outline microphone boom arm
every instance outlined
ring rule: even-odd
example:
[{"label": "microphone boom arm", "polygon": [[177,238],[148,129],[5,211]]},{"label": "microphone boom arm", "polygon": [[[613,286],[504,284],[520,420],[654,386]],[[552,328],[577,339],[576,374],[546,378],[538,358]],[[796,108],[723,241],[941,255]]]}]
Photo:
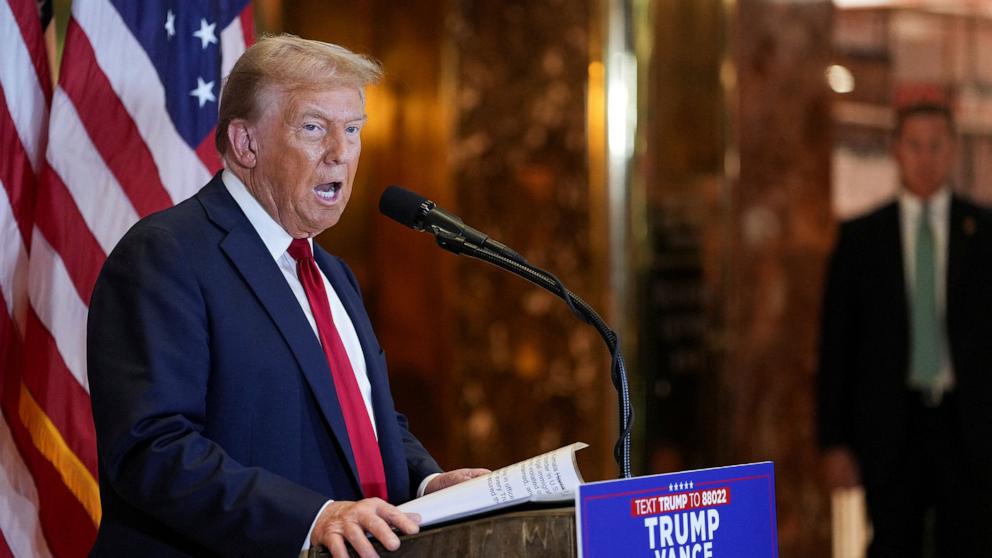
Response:
[{"label": "microphone boom arm", "polygon": [[587,303],[566,288],[556,276],[531,264],[514,252],[510,252],[514,257],[468,241],[462,236],[437,227],[431,227],[437,243],[441,247],[456,254],[462,254],[484,261],[521,277],[549,291],[563,300],[575,316],[596,329],[606,344],[611,354],[611,380],[618,394],[619,428],[619,436],[614,448],[614,457],[619,467],[619,478],[628,478],[632,476],[630,455],[633,414],[625,365],[620,348],[619,337]]}]

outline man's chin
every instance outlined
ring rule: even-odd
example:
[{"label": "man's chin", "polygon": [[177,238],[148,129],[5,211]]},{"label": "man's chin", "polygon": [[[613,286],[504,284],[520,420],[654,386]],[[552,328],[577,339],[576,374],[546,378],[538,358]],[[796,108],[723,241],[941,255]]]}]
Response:
[{"label": "man's chin", "polygon": [[340,221],[341,212],[337,210],[333,211],[333,215],[327,215],[329,212],[325,210],[320,217],[320,218],[312,220],[310,223],[309,229],[315,231],[311,236],[315,236],[335,226]]}]

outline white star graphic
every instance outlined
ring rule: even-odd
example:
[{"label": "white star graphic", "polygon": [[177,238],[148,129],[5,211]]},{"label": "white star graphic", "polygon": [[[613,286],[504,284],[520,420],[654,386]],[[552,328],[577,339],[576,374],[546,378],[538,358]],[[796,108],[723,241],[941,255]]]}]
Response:
[{"label": "white star graphic", "polygon": [[199,107],[202,108],[208,100],[215,102],[216,98],[212,90],[214,83],[213,81],[209,82],[204,82],[203,78],[198,76],[197,80],[198,84],[197,88],[191,91],[190,95],[198,98],[199,102]]},{"label": "white star graphic", "polygon": [[689,481],[689,488],[692,489],[693,487],[693,481]]},{"label": "white star graphic", "polygon": [[673,491],[674,490],[673,486],[674,485],[670,483],[668,486],[669,487],[669,491]]},{"label": "white star graphic", "polygon": [[175,15],[172,10],[168,10],[166,20],[164,27],[167,32],[167,38],[171,40],[171,39],[175,34]]},{"label": "white star graphic", "polygon": [[208,24],[206,20],[201,18],[200,29],[192,34],[201,40],[201,48],[205,49],[211,43],[215,44],[218,42],[214,32],[217,23]]}]

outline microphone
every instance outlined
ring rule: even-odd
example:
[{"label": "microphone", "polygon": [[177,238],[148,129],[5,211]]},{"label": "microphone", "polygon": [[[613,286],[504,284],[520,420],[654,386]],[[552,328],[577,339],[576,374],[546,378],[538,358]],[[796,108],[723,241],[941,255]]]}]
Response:
[{"label": "microphone", "polygon": [[442,209],[434,202],[414,192],[393,185],[386,188],[380,198],[379,209],[382,214],[414,230],[429,232],[435,236],[438,245],[455,253],[461,253],[473,247],[480,249],[488,249],[521,263],[526,261],[513,250],[478,230],[465,224],[459,217]]}]

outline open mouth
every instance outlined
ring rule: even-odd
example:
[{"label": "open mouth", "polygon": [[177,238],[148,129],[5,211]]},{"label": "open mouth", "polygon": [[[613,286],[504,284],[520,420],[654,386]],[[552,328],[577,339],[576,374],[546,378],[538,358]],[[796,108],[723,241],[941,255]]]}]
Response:
[{"label": "open mouth", "polygon": [[319,198],[324,201],[332,202],[338,199],[343,183],[340,181],[334,181],[319,185],[314,188],[314,191]]}]

